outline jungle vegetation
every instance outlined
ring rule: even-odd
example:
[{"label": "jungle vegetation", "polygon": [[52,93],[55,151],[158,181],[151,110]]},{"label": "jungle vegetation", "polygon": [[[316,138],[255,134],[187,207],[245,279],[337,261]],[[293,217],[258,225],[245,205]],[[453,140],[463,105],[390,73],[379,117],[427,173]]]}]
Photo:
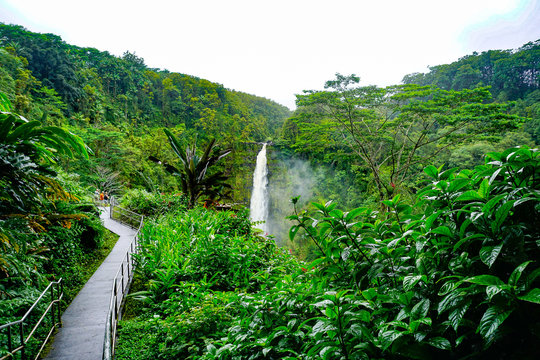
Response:
[{"label": "jungle vegetation", "polygon": [[[47,281],[64,275],[71,283],[71,294],[85,281],[80,266],[104,249],[105,239],[91,195],[97,187],[119,196],[123,206],[149,217],[142,231],[137,274],[120,332],[119,359],[480,359],[505,358],[538,359],[540,300],[540,172],[538,147],[540,130],[540,42],[532,42],[519,49],[474,53],[450,64],[431,67],[429,73],[405,75],[403,84],[383,88],[361,84],[359,76],[335,74],[323,90],[300,93],[294,113],[273,101],[233,90],[193,76],[147,67],[135,53],[125,52],[120,58],[96,49],[71,46],[55,35],[31,33],[20,26],[0,24],[0,126],[0,319],[3,323],[23,313]],[[249,198],[252,172],[260,141],[274,142],[269,152],[273,214],[283,225],[275,241],[253,230],[245,206],[221,212],[201,207],[202,200],[221,197],[230,186],[232,203],[245,203]]]}]

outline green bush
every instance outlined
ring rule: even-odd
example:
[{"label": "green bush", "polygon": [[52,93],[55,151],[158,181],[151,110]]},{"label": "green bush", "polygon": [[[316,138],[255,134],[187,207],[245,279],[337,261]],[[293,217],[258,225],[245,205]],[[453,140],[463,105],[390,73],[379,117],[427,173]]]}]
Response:
[{"label": "green bush", "polygon": [[167,291],[173,291],[178,281],[199,282],[204,280],[212,284],[212,289],[233,290],[237,288],[256,288],[260,282],[251,275],[273,266],[282,265],[276,262],[281,251],[276,247],[273,241],[265,238],[246,234],[246,223],[249,223],[247,212],[235,213],[230,211],[218,212],[207,210],[203,208],[197,208],[184,213],[170,213],[154,221],[148,221],[139,234],[141,248],[137,259],[143,266],[139,269],[145,277],[152,280],[150,288],[155,290],[156,296],[162,298]]},{"label": "green bush", "polygon": [[[98,217],[95,206],[63,201],[43,203],[41,216],[12,217],[0,220],[1,232],[9,236],[7,242],[0,242],[0,324],[20,319],[51,280],[63,278],[64,298],[62,305],[64,309],[83,286],[94,268],[91,264],[101,261],[105,255],[101,251],[105,231]],[[51,296],[47,292],[43,301],[34,310],[26,323],[26,336],[44,311]],[[41,344],[36,340],[31,340],[26,349],[26,354],[35,355]],[[0,356],[5,354],[7,347],[7,337],[4,330],[0,335]],[[44,338],[48,329],[40,326],[34,337],[39,340]]]},{"label": "green bush", "polygon": [[[540,158],[538,151],[524,148],[488,154],[486,164],[471,170],[443,169],[430,166],[424,170],[430,179],[413,206],[396,197],[383,201],[384,213],[365,208],[342,211],[334,204],[314,204],[316,211],[296,213],[291,219],[297,222],[290,230],[291,240],[301,237],[314,243],[316,259],[308,265],[297,262],[262,239],[220,234],[219,229],[227,214],[211,214],[198,209],[186,214],[167,217],[145,227],[141,257],[142,273],[148,284],[147,291],[136,294],[160,320],[167,339],[151,355],[156,358],[254,359],[449,359],[538,358],[540,303]],[[230,299],[226,304],[215,299]]]},{"label": "green bush", "polygon": [[146,216],[144,217],[161,215],[171,211],[181,211],[187,209],[187,200],[185,196],[179,193],[172,194],[158,193],[152,193],[139,189],[131,189],[126,192],[121,199],[120,206],[139,214]]},{"label": "green bush", "polygon": [[311,214],[303,212],[292,217],[298,224],[291,228],[290,235],[307,237],[319,251],[318,259],[284,283],[245,299],[242,312],[230,326],[227,337],[209,346],[205,359],[249,359],[278,358],[303,359],[478,359],[509,358],[532,359],[538,357],[537,343],[540,337],[537,319],[540,314],[540,284],[539,201],[540,171],[538,150],[512,149],[500,154],[489,154],[487,164],[472,171],[442,170],[429,166],[425,171],[433,180],[420,194],[414,206],[407,205],[397,197],[383,202],[388,212],[383,215],[362,207],[345,213],[332,204],[314,204],[318,210]]},{"label": "green bush", "polygon": [[[277,247],[272,240],[252,235],[246,224],[250,224],[247,212],[217,212],[200,207],[186,212],[170,213],[157,219],[146,222],[140,234],[140,252],[137,256],[138,264],[136,279],[139,291],[129,295],[145,304],[143,309],[139,308],[141,316],[130,321],[144,322],[148,320],[147,314],[152,314],[159,320],[151,320],[166,334],[165,340],[152,344],[153,353],[143,353],[150,358],[174,359],[181,358],[189,359],[201,357],[210,345],[226,335],[226,331],[241,309],[238,299],[243,298],[242,293],[251,293],[270,286],[271,282],[298,267],[296,262]],[[121,332],[118,358],[134,358],[129,349],[131,334]],[[153,343],[153,334],[148,341]],[[140,283],[147,284],[141,289]]]}]

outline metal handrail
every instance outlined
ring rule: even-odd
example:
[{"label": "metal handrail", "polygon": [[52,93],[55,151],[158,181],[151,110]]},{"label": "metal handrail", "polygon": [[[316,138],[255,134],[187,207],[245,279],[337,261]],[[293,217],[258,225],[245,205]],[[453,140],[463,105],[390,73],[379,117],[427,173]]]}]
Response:
[{"label": "metal handrail", "polygon": [[[61,321],[60,301],[64,298],[62,278],[57,281],[52,281],[49,284],[21,319],[0,326],[0,333],[7,329],[8,347],[8,353],[0,358],[2,360],[10,358],[14,358],[16,353],[20,353],[22,360],[26,358],[25,349],[27,344],[39,327],[44,321],[48,313],[51,312],[51,326],[46,337],[41,344],[40,348],[34,359],[38,359],[46,344],[51,337],[55,329],[62,326]],[[25,321],[38,304],[50,289],[51,300],[37,322],[26,337],[24,334]],[[18,327],[19,333],[19,345],[14,348],[12,336],[12,328]],[[56,286],[56,298],[55,295],[55,284]]]},{"label": "metal handrail", "polygon": [[114,214],[118,212],[122,216],[127,218],[132,222],[126,222],[121,219],[123,218],[115,219],[135,229],[137,228],[135,224],[141,224],[144,216],[119,206],[115,202],[116,199],[112,198],[110,204],[110,218],[114,220]]},{"label": "metal handrail", "polygon": [[[109,360],[113,358],[115,350],[118,321],[121,319],[122,310],[129,287],[133,278],[133,271],[136,264],[132,255],[138,252],[138,236],[144,221],[144,216],[134,213],[132,213],[140,217],[140,222],[133,240],[130,245],[113,280],[109,309],[107,313],[105,335],[102,359]],[[111,201],[111,219],[112,217],[113,206]]]}]

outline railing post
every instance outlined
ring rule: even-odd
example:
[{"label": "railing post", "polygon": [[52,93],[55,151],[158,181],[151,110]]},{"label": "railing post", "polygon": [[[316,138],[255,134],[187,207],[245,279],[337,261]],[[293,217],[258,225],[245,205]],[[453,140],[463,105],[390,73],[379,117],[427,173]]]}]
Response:
[{"label": "railing post", "polygon": [[54,294],[54,285],[51,285],[50,290],[51,288],[50,294],[51,292],[51,305],[52,303],[51,310],[51,327],[55,327],[55,308],[54,303],[55,299]]},{"label": "railing post", "polygon": [[64,288],[62,284],[62,280],[61,278],[59,282],[56,286],[56,294],[58,297],[58,301],[56,304],[56,313],[58,317],[58,327],[62,327],[62,317],[60,314],[60,294],[62,294],[62,291]]},{"label": "railing post", "polygon": [[57,312],[59,327],[62,327],[61,314],[61,308],[60,297],[62,293],[63,295],[63,279],[60,279],[58,286],[57,284],[59,292],[58,293],[58,299],[57,308],[58,312]]},{"label": "railing post", "polygon": [[123,295],[124,289],[124,264],[122,261],[121,266],[121,290],[122,294],[120,295]]},{"label": "railing post", "polygon": [[127,267],[128,281],[129,283],[130,275],[130,252],[128,252],[127,255]]},{"label": "railing post", "polygon": [[24,360],[25,358],[25,347],[26,345],[24,339],[24,326],[23,322],[20,322],[19,325],[20,325],[19,327],[20,343],[22,348],[21,349],[21,360]]},{"label": "railing post", "polygon": [[117,316],[117,312],[118,310],[116,304],[117,306],[117,292],[118,294],[117,287],[117,283],[115,278],[114,280],[113,290],[114,294],[114,302],[115,306],[114,311],[114,317],[116,320]]}]

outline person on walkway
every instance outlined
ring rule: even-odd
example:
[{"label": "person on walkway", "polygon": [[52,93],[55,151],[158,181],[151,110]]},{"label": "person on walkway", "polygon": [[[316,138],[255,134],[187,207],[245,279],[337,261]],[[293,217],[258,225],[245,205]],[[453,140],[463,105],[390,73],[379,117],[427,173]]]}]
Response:
[{"label": "person on walkway", "polygon": [[102,191],[99,196],[99,199],[102,205],[103,205],[104,198],[104,194]]},{"label": "person on walkway", "polygon": [[107,192],[105,192],[104,195],[104,200],[107,205],[109,202],[109,196]]}]

